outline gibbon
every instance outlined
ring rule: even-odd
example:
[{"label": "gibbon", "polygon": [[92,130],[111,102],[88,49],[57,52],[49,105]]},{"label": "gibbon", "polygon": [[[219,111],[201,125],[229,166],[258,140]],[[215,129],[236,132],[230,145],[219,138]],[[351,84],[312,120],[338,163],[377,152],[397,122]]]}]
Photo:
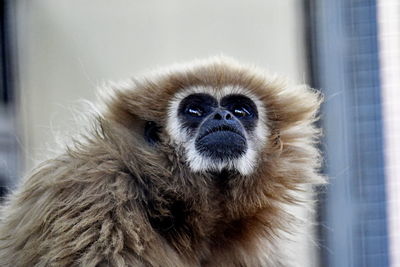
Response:
[{"label": "gibbon", "polygon": [[290,87],[284,80],[251,66],[243,65],[222,56],[178,65],[131,80],[127,83],[110,86],[104,109],[94,120],[94,126],[56,157],[43,163],[34,170],[7,199],[1,210],[0,235],[0,266],[241,266],[291,266],[290,260],[282,244],[287,235],[296,231],[298,222],[289,207],[308,204],[303,197],[307,188],[325,181],[319,173],[321,158],[317,147],[320,131],[314,124],[322,98],[320,93],[305,86]]}]

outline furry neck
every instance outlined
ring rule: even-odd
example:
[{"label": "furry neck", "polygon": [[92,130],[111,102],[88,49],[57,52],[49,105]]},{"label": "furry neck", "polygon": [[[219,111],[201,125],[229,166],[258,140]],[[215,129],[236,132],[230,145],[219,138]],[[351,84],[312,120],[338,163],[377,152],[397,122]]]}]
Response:
[{"label": "furry neck", "polygon": [[[233,218],[229,215],[233,213],[228,209],[234,209],[233,204],[230,200],[231,183],[233,179],[237,179],[237,172],[227,170],[223,170],[219,172],[211,172],[199,177],[191,177],[197,179],[204,179],[202,190],[194,190],[189,194],[186,192],[164,192],[164,195],[155,197],[155,201],[148,201],[148,209],[149,221],[153,229],[173,246],[179,253],[186,254],[190,254],[202,247],[207,246],[212,247],[216,244],[221,244],[221,241],[231,243],[240,242],[243,238],[250,227],[254,228],[250,221],[254,220],[253,216]],[[208,183],[207,190],[204,190],[204,183]]]}]

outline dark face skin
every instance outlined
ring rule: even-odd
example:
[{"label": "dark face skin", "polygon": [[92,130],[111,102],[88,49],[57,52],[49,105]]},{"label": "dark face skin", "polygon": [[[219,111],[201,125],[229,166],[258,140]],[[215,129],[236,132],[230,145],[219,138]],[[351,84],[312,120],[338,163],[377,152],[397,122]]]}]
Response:
[{"label": "dark face skin", "polygon": [[181,123],[186,129],[191,137],[195,138],[195,146],[197,151],[204,156],[214,160],[233,159],[240,157],[246,152],[248,144],[245,136],[253,131],[256,125],[258,118],[258,114],[256,106],[254,102],[244,95],[234,94],[228,95],[222,98],[219,103],[215,98],[208,94],[197,93],[188,96],[181,101],[178,110],[178,116]]}]

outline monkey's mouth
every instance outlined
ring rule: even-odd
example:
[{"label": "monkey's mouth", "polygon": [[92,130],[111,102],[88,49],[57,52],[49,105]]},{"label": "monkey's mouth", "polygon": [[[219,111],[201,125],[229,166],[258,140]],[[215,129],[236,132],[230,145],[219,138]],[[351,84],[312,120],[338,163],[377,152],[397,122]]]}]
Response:
[{"label": "monkey's mouth", "polygon": [[228,125],[222,125],[208,129],[201,135],[197,138],[197,141],[199,141],[205,137],[211,134],[222,132],[229,132],[238,135],[242,138],[245,139],[244,135],[239,131],[233,127]]},{"label": "monkey's mouth", "polygon": [[247,144],[245,136],[237,129],[228,125],[222,125],[210,128],[206,130],[196,139],[195,143],[195,147],[198,152],[202,155],[219,161],[229,160],[233,159],[238,158],[244,154],[247,148]]}]

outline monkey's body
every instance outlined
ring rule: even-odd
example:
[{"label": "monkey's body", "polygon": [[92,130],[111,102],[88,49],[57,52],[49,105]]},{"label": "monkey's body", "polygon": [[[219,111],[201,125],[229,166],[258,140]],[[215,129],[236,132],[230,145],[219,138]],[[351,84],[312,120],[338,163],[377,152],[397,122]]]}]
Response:
[{"label": "monkey's body", "polygon": [[[249,266],[288,266],[288,260],[280,244],[283,231],[294,232],[294,218],[282,207],[302,201],[293,195],[305,185],[322,182],[316,170],[319,166],[319,154],[314,145],[318,130],[312,125],[320,102],[317,94],[306,87],[291,90],[253,70],[220,59],[216,59],[137,81],[123,90],[118,89],[107,103],[107,111],[97,118],[95,129],[57,158],[44,162],[10,197],[2,211],[0,226],[0,266]],[[201,128],[215,114],[230,109],[223,106],[224,96],[240,93],[255,102],[254,130],[239,118],[235,118],[231,127],[215,134],[207,132],[212,142],[226,146],[224,138],[231,140],[245,140],[244,145],[227,152],[231,158],[203,160],[203,154],[191,156],[192,138],[181,137],[190,131],[175,126],[185,120],[175,121],[177,105],[191,93],[222,94],[221,104],[212,105],[212,114],[205,116],[197,131],[201,133]],[[157,125],[156,131],[147,127],[149,120]],[[203,150],[209,143],[196,139]],[[143,132],[151,131],[150,135],[145,134],[151,142],[146,141]],[[236,110],[226,117],[230,120]]]}]

